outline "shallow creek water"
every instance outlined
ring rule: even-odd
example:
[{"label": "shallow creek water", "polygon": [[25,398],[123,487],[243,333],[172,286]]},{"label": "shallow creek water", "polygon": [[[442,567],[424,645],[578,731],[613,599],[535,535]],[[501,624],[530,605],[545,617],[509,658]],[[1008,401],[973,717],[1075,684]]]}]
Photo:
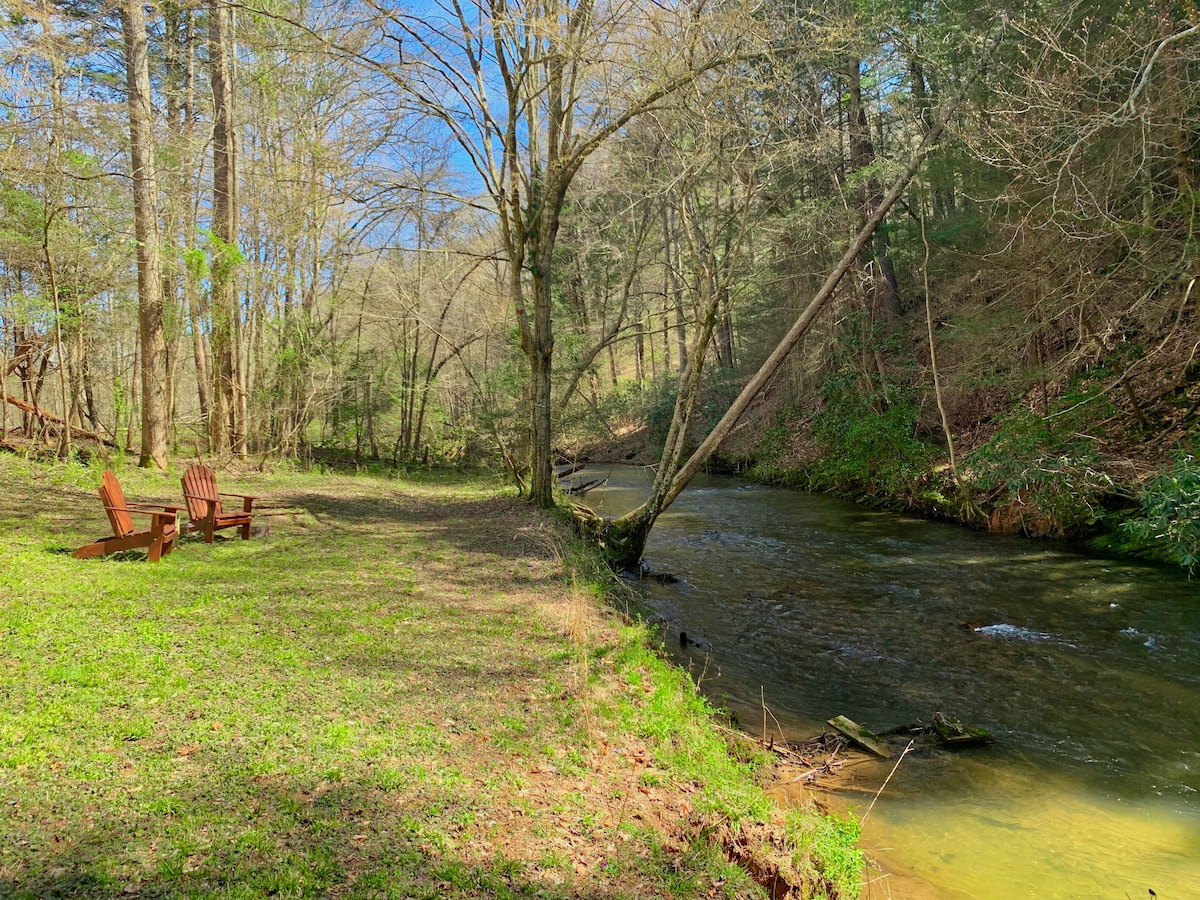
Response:
[{"label": "shallow creek water", "polygon": [[[905,515],[871,510],[831,498],[702,475],[656,523],[644,557],[652,571],[677,575],[675,583],[639,582],[647,603],[663,624],[664,639],[716,703],[734,711],[747,731],[766,729],[797,741],[821,731],[825,720],[840,713],[879,732],[944,711],[993,732],[997,742],[984,748],[911,753],[903,760],[864,822],[861,845],[880,860],[863,897],[1002,900],[1036,898],[1200,898],[1200,586],[1171,570],[1090,555],[1067,546],[986,534]],[[584,501],[606,515],[618,515],[639,503],[650,487],[649,469],[596,467],[577,474],[581,480],[607,475],[607,484],[588,493]],[[895,762],[856,762],[833,802],[861,818]]]}]

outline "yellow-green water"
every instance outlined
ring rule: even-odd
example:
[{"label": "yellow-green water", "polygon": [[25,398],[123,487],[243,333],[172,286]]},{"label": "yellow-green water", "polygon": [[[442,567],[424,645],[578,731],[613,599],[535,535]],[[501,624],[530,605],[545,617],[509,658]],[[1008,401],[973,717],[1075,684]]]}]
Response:
[{"label": "yellow-green water", "polygon": [[[734,711],[749,730],[765,727],[796,740],[818,731],[825,719],[841,713],[878,731],[946,712],[994,732],[994,746],[953,752],[923,749],[906,756],[864,822],[862,847],[877,853],[881,865],[863,896],[909,898],[1080,898],[1200,898],[1200,588],[1175,571],[1088,555],[1068,547],[979,533],[917,518],[873,511],[824,497],[751,485],[732,479],[698,480],[654,528],[645,558],[652,571],[677,575],[674,583],[643,582],[644,592],[667,642],[714,700]],[[610,482],[586,497],[604,513],[617,514],[639,502],[650,475],[636,469],[603,470]],[[835,802],[862,815],[894,764],[860,762]]]}]

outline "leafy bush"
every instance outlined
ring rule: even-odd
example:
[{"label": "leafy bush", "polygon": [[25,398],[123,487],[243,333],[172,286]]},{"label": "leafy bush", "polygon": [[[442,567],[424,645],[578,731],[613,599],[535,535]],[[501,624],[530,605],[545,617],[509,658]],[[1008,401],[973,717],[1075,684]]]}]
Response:
[{"label": "leafy bush", "polygon": [[980,493],[1018,498],[1026,505],[1046,516],[1053,524],[1046,532],[1066,534],[1093,526],[1104,516],[1102,500],[1112,489],[1112,480],[1101,468],[1100,458],[1084,430],[1085,418],[1104,413],[1096,407],[1099,395],[1068,393],[1055,404],[1059,411],[1045,417],[1023,407],[1002,420],[998,431],[989,441],[968,456],[962,471]]},{"label": "leafy bush", "polygon": [[[718,369],[704,374],[693,417],[692,430],[707,434],[725,413],[740,390],[740,373],[733,369]],[[660,448],[665,441],[672,418],[679,386],[679,376],[674,373],[667,373],[655,379],[642,393],[638,409],[639,415],[649,428],[651,442]]]},{"label": "leafy bush", "polygon": [[597,384],[583,383],[571,402],[563,410],[556,421],[557,437],[563,444],[603,444],[612,440],[618,431],[635,419],[639,421],[642,393],[635,379],[623,378],[615,386],[599,389]]},{"label": "leafy bush", "polygon": [[1200,562],[1200,463],[1190,453],[1177,456],[1173,469],[1153,479],[1138,494],[1142,514],[1119,523],[1118,534],[1127,540],[1120,549],[1148,557],[1173,562],[1185,568],[1192,576]]},{"label": "leafy bush", "polygon": [[906,495],[927,475],[935,455],[935,450],[917,435],[918,407],[908,390],[891,385],[869,394],[859,390],[860,380],[854,373],[843,372],[830,376],[823,389],[825,405],[813,420],[813,434],[825,453],[810,472],[814,488],[872,497],[887,494]]}]

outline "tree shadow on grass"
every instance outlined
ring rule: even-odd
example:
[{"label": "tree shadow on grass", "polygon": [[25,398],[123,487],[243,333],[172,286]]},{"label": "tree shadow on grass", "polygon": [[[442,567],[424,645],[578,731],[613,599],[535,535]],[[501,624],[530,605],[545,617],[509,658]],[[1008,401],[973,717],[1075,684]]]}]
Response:
[{"label": "tree shadow on grass", "polygon": [[461,499],[450,497],[432,501],[413,497],[343,498],[326,494],[303,493],[286,495],[278,499],[292,506],[302,508],[324,527],[340,533],[357,532],[368,536],[387,526],[422,534],[427,540],[443,542],[469,551],[484,551],[498,556],[514,558],[526,557],[538,551],[545,554],[546,544],[529,535],[526,530],[538,523],[537,513],[522,501],[508,498]]},{"label": "tree shadow on grass", "polygon": [[[79,562],[112,563],[129,563],[138,562],[143,563],[147,562],[147,550],[124,550],[85,559]],[[79,548],[61,545],[49,545],[44,548],[48,554],[69,557]]]},{"label": "tree shadow on grass", "polygon": [[[426,540],[476,552],[484,551],[500,557],[519,558],[545,554],[545,542],[529,532],[538,523],[538,513],[516,498],[434,496],[369,485],[353,495],[313,491],[274,491],[265,496],[256,512],[256,524],[267,523],[273,531],[269,536],[254,536],[251,541],[326,533],[333,542],[355,537],[365,543],[403,539],[395,533],[418,533]],[[45,547],[46,552],[60,554],[86,542],[91,531],[103,527],[103,510],[92,493],[68,486],[45,487],[23,482],[11,486],[0,508],[0,523],[9,511],[14,523],[25,519],[32,509],[39,520],[32,529],[62,534],[62,541]],[[199,542],[194,535],[181,535],[177,545],[190,550]],[[217,535],[218,544],[236,542],[241,538]],[[144,553],[123,558],[144,560]],[[154,497],[143,502],[159,502]]]}]

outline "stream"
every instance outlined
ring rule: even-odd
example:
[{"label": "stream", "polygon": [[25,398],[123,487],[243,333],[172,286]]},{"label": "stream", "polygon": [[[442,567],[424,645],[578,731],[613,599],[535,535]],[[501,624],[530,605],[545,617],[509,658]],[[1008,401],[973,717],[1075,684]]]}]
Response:
[{"label": "stream", "polygon": [[[666,642],[714,702],[736,714],[743,729],[800,741],[824,729],[824,721],[840,713],[876,731],[930,718],[938,710],[990,731],[997,740],[985,747],[913,752],[903,759],[864,821],[860,845],[875,859],[862,897],[934,900],[1061,898],[1190,898],[1200,894],[1200,587],[1175,570],[1090,554],[1068,545],[993,535],[903,514],[873,510],[825,496],[755,485],[735,478],[699,476],[654,526],[644,559],[652,572],[676,575],[669,583],[637,582]],[[619,515],[642,502],[653,476],[649,469],[604,466],[584,469],[575,480],[609,479],[581,500],[605,515]],[[861,819],[896,762],[863,760],[849,765],[830,804]]]}]

